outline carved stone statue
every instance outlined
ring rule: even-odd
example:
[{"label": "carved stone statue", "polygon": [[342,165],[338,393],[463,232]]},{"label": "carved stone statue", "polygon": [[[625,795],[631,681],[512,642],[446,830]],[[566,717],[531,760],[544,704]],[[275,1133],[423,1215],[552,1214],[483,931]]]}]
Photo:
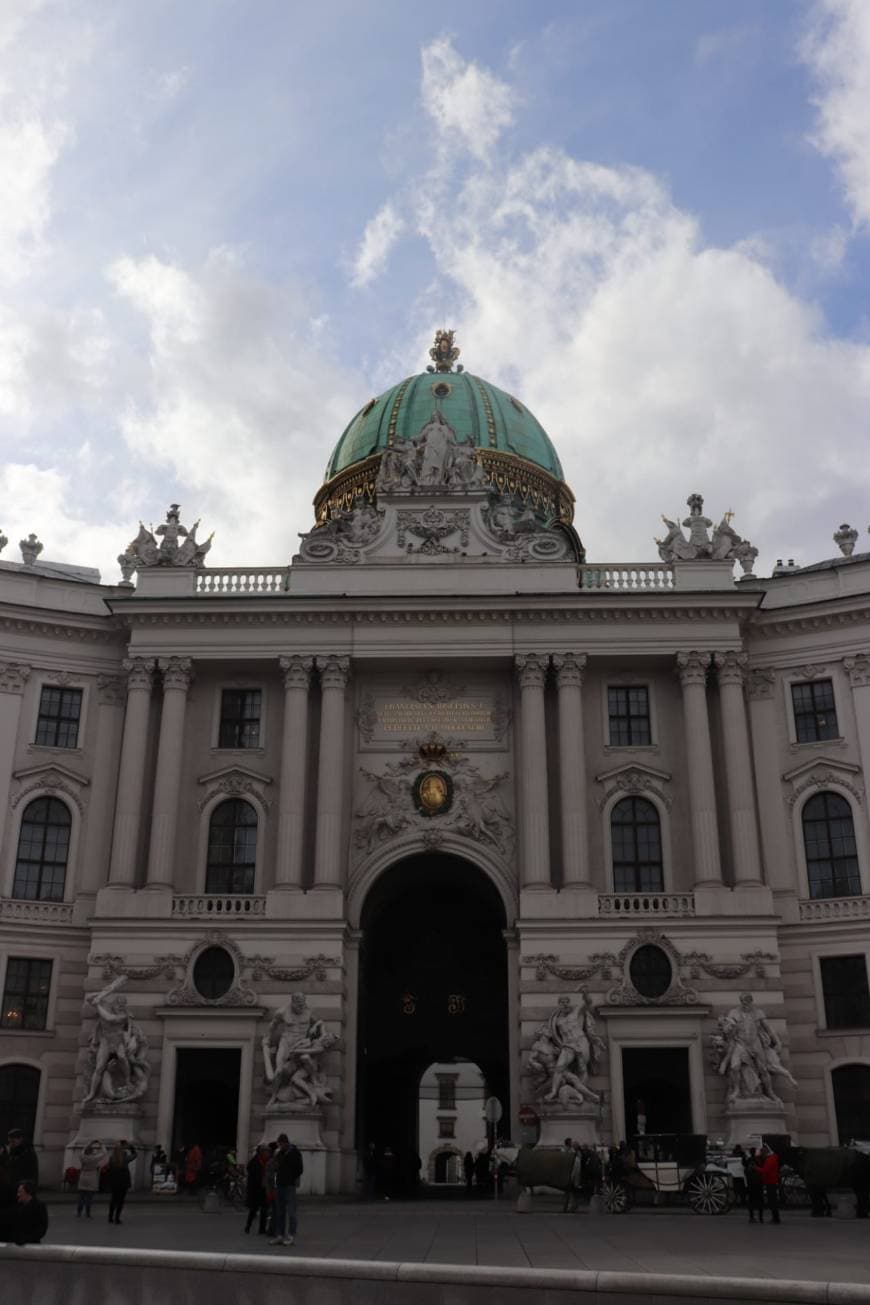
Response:
[{"label": "carved stone statue", "polygon": [[796,1080],[781,1062],[781,1042],[770,1025],[763,1010],[755,1006],[752,994],[745,993],[740,996],[740,1004],[719,1019],[716,1032],[713,1037],[713,1045],[719,1057],[718,1072],[727,1078],[728,1101],[762,1099],[778,1102],[772,1086],[774,1076],[785,1077],[793,1086],[797,1086]]},{"label": "carved stone statue", "polygon": [[201,568],[205,566],[205,557],[211,547],[213,535],[201,543],[196,540],[199,520],[188,530],[180,523],[180,508],[178,504],[171,504],[167,513],[166,522],[154,530],[148,530],[141,521],[139,532],[135,539],[128,545],[125,556],[133,562],[136,568],[160,566]]},{"label": "carved stone statue", "polygon": [[147,1089],[150,1069],[147,1058],[148,1044],[141,1027],[130,1017],[125,996],[116,991],[126,980],[126,976],[118,975],[107,987],[84,998],[97,1011],[97,1025],[89,1045],[90,1084],[82,1103],[118,1103],[134,1101],[142,1097]]},{"label": "carved stone statue", "polygon": [[663,515],[662,520],[669,529],[664,539],[655,539],[661,559],[666,563],[704,559],[738,561],[745,574],[750,574],[758,551],[750,542],[741,538],[731,526],[732,512],[726,512],[720,522],[713,530],[712,539],[708,532],[713,523],[711,519],[703,515],[703,497],[692,493],[686,501],[691,513],[683,522],[690,532],[687,539],[677,522]]},{"label": "carved stone statue", "polygon": [[435,487],[447,484],[453,461],[453,447],[455,443],[455,433],[440,411],[436,410],[413,442],[418,446],[420,456],[417,480],[419,485],[425,487]]},{"label": "carved stone statue", "polygon": [[336,1041],[335,1037],[326,1031],[323,1021],[312,1018],[304,993],[293,993],[287,1005],[274,1015],[262,1043],[266,1080],[272,1088],[268,1106],[281,1104],[317,1106],[332,1099],[332,1093],[320,1068],[319,1059]]},{"label": "carved stone statue", "polygon": [[416,488],[453,491],[466,491],[486,487],[486,477],[471,440],[460,440],[441,412],[436,409],[418,434],[411,440],[400,439],[386,449],[382,456],[376,483],[377,492],[411,491]]},{"label": "carved stone statue", "polygon": [[360,560],[360,550],[374,541],[381,529],[382,518],[379,512],[362,498],[358,496],[350,509],[335,516],[317,526],[311,531],[301,535],[300,555],[307,560],[356,562]]},{"label": "carved stone statue", "polygon": [[557,1007],[537,1032],[528,1056],[528,1066],[539,1078],[538,1091],[545,1102],[556,1102],[565,1106],[587,1102],[597,1103],[599,1098],[588,1086],[589,1070],[594,1071],[605,1045],[596,1032],[595,1019],[587,994],[581,990],[575,1003],[568,994],[559,997]]}]

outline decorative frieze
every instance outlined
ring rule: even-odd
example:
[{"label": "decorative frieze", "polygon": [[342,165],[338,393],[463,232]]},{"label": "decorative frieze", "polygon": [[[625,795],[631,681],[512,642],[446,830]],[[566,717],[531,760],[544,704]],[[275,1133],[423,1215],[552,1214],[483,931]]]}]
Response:
[{"label": "decorative frieze", "polygon": [[674,797],[664,786],[671,782],[672,774],[639,764],[619,767],[596,776],[596,783],[604,785],[604,791],[598,800],[599,809],[603,810],[612,797],[617,794],[642,796],[651,795],[658,799],[666,809],[670,810]]},{"label": "decorative frieze", "polygon": [[21,663],[0,662],[0,692],[15,694],[22,694],[31,674],[32,667]]},{"label": "decorative frieze", "polygon": [[267,813],[271,805],[265,794],[265,788],[273,782],[271,777],[258,774],[243,767],[234,766],[222,769],[199,778],[197,782],[204,787],[204,791],[198,801],[198,808],[201,812],[214,798],[222,796],[254,797]]},{"label": "decorative frieze", "polygon": [[83,790],[89,786],[90,782],[87,778],[59,765],[45,765],[18,771],[12,777],[18,786],[10,800],[12,810],[32,795],[52,794],[64,797],[74,804],[81,815],[84,811]]}]

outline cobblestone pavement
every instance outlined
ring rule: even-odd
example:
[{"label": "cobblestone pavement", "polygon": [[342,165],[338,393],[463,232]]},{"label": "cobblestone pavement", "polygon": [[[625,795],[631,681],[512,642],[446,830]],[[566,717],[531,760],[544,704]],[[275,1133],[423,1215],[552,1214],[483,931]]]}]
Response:
[{"label": "cobblestone pavement", "polygon": [[50,1204],[49,1242],[68,1245],[110,1245],[136,1248],[274,1254],[353,1259],[761,1277],[870,1283],[870,1220],[812,1219],[807,1212],[784,1213],[782,1225],[750,1225],[742,1210],[719,1217],[697,1216],[688,1211],[633,1211],[625,1216],[559,1213],[555,1200],[528,1214],[516,1214],[511,1202],[459,1201],[370,1203],[300,1201],[299,1231],[295,1248],[269,1248],[264,1237],[243,1234],[245,1215],[226,1210],[207,1215],[192,1203],[168,1197],[169,1206],[131,1199],[120,1227],[108,1226],[106,1198],[100,1197],[90,1221],[76,1218],[74,1203]]}]

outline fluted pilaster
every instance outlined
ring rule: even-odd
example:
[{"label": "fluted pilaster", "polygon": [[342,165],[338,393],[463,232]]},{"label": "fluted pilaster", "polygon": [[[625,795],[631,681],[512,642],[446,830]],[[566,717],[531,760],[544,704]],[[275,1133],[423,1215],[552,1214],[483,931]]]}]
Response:
[{"label": "fluted pilaster", "polygon": [[150,708],[155,660],[150,658],[133,657],[124,661],[122,665],[127,674],[127,697],[121,748],[109,879],[110,885],[118,887],[133,887],[135,882],[137,854],[142,814],[142,800]]},{"label": "fluted pilaster", "polygon": [[279,804],[278,848],[275,881],[275,887],[298,888],[302,886],[303,870],[302,864],[307,765],[309,697],[313,657],[295,655],[278,659],[284,680],[284,707]]},{"label": "fluted pilaster", "polygon": [[760,851],[752,773],[752,763],[744,692],[749,657],[742,652],[716,653],[714,660],[718,674],[724,754],[728,799],[732,855],[735,884],[759,885],[762,880]]},{"label": "fluted pilaster", "polygon": [[191,659],[172,657],[158,661],[163,683],[163,696],[152,814],[147,880],[147,887],[171,887],[173,883],[179,792],[181,780],[184,739],[184,726],[188,691],[192,678]]},{"label": "fluted pilaster", "polygon": [[555,671],[558,696],[562,869],[564,886],[589,886],[588,855],[588,839],[585,814],[586,792],[586,771],[582,692],[586,661],[586,654],[568,653],[554,655],[552,660]]},{"label": "fluted pilaster", "polygon": [[545,654],[529,653],[516,655],[515,664],[520,690],[521,781],[519,795],[522,837],[522,882],[524,887],[550,886],[548,787],[544,692],[549,657]]},{"label": "fluted pilaster", "polygon": [[677,655],[677,668],[682,688],[692,834],[695,863],[695,884],[721,884],[722,880],[716,807],[716,797],[706,691],[707,675],[711,660],[710,654],[693,651]]},{"label": "fluted pilaster", "polygon": [[345,711],[345,695],[350,673],[350,660],[348,656],[326,655],[315,659],[321,682],[321,721],[318,772],[317,815],[314,886],[321,887],[341,887],[343,880],[342,848]]}]

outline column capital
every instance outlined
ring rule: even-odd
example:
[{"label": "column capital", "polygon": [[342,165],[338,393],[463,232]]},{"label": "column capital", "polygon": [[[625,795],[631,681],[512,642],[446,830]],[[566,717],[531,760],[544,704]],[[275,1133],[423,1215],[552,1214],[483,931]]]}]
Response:
[{"label": "column capital", "polygon": [[587,660],[587,654],[570,652],[562,654],[553,654],[552,663],[556,673],[556,681],[559,688],[570,686],[582,687]]},{"label": "column capital", "polygon": [[128,691],[135,689],[150,691],[152,687],[155,664],[154,658],[131,657],[123,660],[122,666],[127,675],[127,687]]},{"label": "column capital", "polygon": [[773,697],[775,689],[776,671],[771,667],[752,667],[748,673],[748,694],[750,699],[755,700],[769,699]]},{"label": "column capital", "polygon": [[162,677],[164,690],[168,689],[179,690],[186,693],[193,678],[192,667],[192,659],[173,657],[159,659],[159,668],[162,673]]},{"label": "column capital", "polygon": [[676,654],[676,668],[683,688],[692,685],[706,686],[707,672],[711,663],[711,654],[695,651]]},{"label": "column capital", "polygon": [[123,706],[126,699],[126,688],[123,676],[101,674],[97,676],[97,700],[99,705],[118,706]]},{"label": "column capital", "polygon": [[714,661],[717,671],[720,685],[735,685],[742,687],[745,681],[748,662],[748,654],[734,651],[714,654]]},{"label": "column capital", "polygon": [[22,694],[31,673],[31,667],[27,664],[8,662],[0,662],[0,692],[16,694]]},{"label": "column capital", "polygon": [[870,684],[870,653],[861,652],[852,657],[845,658],[843,664],[849,676],[851,687],[861,687]]},{"label": "column capital", "polygon": [[317,667],[320,674],[322,688],[339,689],[344,689],[348,682],[350,674],[350,656],[329,654],[315,658]]},{"label": "column capital", "polygon": [[279,657],[279,665],[282,672],[285,690],[290,689],[309,689],[314,660],[311,656],[292,655]]},{"label": "column capital", "polygon": [[515,667],[521,688],[543,688],[545,681],[550,657],[546,654],[532,653],[514,655]]}]

